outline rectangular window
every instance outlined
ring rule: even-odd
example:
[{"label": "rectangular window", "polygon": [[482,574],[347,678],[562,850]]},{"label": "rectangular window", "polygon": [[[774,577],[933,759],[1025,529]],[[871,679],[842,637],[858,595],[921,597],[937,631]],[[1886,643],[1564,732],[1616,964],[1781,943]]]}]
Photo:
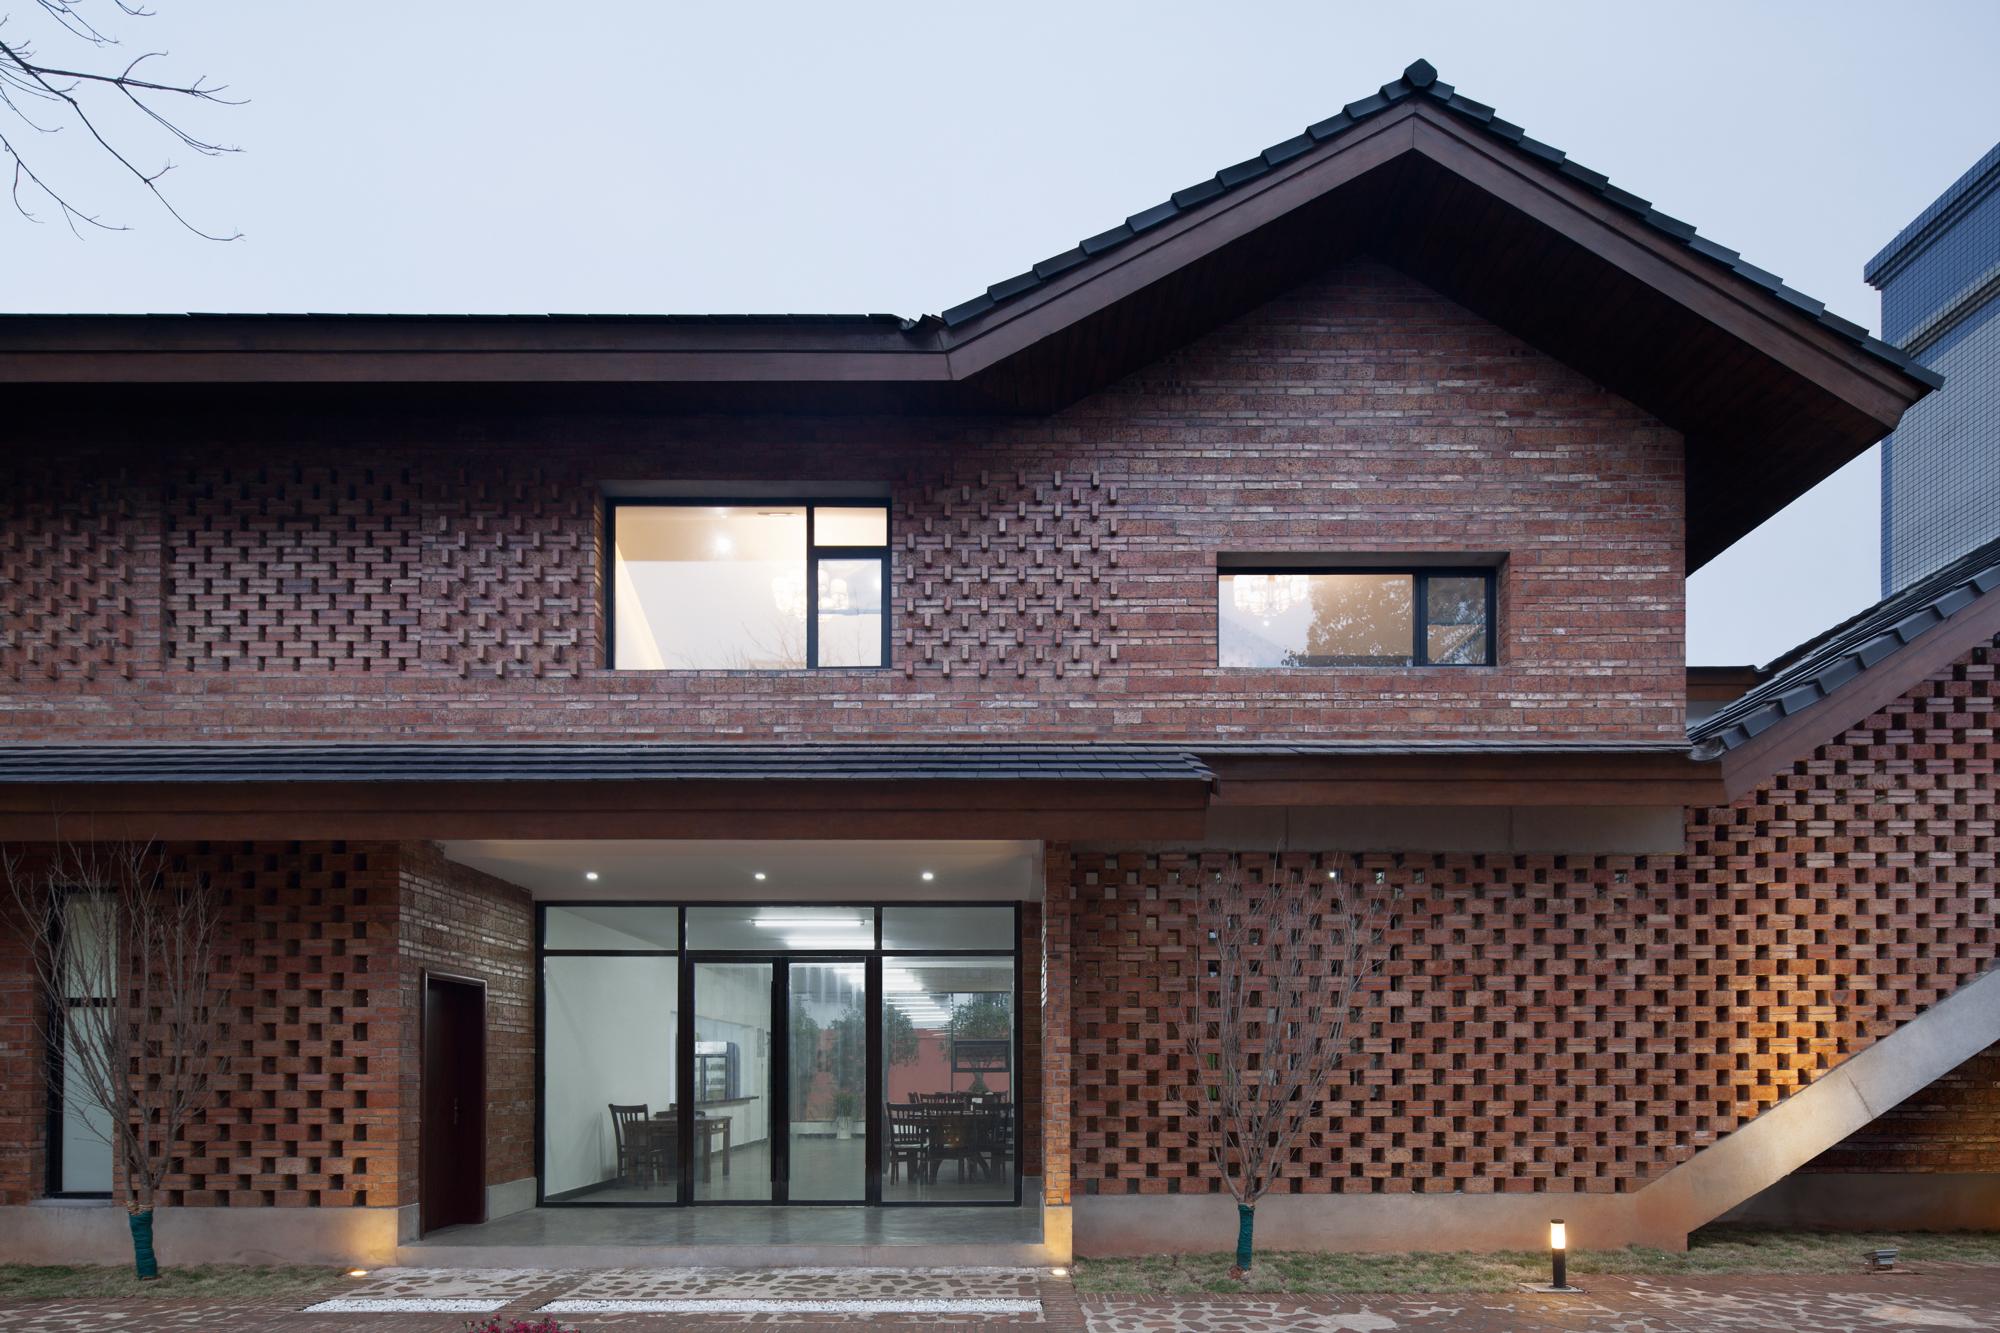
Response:
[{"label": "rectangular window", "polygon": [[773,502],[732,503],[631,501],[611,505],[612,666],[621,670],[800,670],[814,668],[879,668],[888,664],[888,513],[885,505],[851,501],[824,504]]},{"label": "rectangular window", "polygon": [[50,1155],[51,1194],[94,1198],[109,1195],[113,1184],[111,1123],[100,1093],[112,1021],[118,962],[115,914],[108,893],[79,891],[64,898],[57,947],[62,985],[53,1052],[50,1109],[53,1151]]},{"label": "rectangular window", "polygon": [[1494,664],[1493,608],[1496,576],[1491,569],[1223,569],[1219,574],[1219,665],[1240,668],[1372,666],[1477,666]]}]

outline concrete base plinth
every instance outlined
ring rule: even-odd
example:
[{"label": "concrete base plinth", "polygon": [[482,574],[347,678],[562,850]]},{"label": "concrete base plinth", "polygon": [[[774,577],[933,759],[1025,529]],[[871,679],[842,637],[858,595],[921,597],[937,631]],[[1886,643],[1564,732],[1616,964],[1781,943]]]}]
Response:
[{"label": "concrete base plinth", "polygon": [[[415,1208],[279,1208],[275,1207],[157,1208],[154,1214],[155,1246],[162,1265],[217,1263],[383,1265],[393,1262],[401,1240],[415,1237]],[[127,1215],[122,1205],[107,1201],[53,1201],[0,1207],[0,1261],[31,1264],[128,1263],[133,1257]]]}]

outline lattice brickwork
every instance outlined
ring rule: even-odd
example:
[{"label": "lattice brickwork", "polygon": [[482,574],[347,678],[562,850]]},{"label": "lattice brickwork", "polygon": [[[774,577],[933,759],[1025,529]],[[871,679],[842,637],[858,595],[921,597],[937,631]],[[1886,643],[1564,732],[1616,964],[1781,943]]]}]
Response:
[{"label": "lattice brickwork", "polygon": [[167,499],[172,535],[167,607],[172,665],[181,671],[299,672],[399,671],[421,662],[420,614],[423,560],[419,485],[411,464],[294,464],[190,467],[171,481]]},{"label": "lattice brickwork", "polygon": [[160,536],[157,515],[119,466],[94,458],[80,467],[58,468],[45,462],[13,464],[0,478],[0,680],[29,683],[39,680],[125,678],[159,669]]},{"label": "lattice brickwork", "polygon": [[[1994,916],[2000,799],[1993,653],[1980,649],[1744,801],[1693,814],[1688,853],[1676,858],[1363,856],[1361,888],[1389,906],[1383,967],[1358,1022],[1361,1055],[1335,1078],[1284,1185],[1294,1192],[1624,1191],[1645,1183],[1917,1014],[1990,965],[2000,944]],[[1223,863],[1217,856],[1077,854],[1070,863],[1076,1177],[1086,1191],[1212,1192],[1222,1183],[1183,1119],[1181,1042],[1206,935],[1196,892]],[[1321,876],[1319,856],[1238,857],[1248,876]]]},{"label": "lattice brickwork", "polygon": [[981,471],[958,482],[907,486],[897,519],[900,550],[894,563],[899,584],[898,656],[905,674],[1097,675],[1119,659],[1119,490],[1096,474]]},{"label": "lattice brickwork", "polygon": [[167,849],[173,869],[209,876],[224,889],[236,925],[230,947],[216,970],[230,989],[232,1008],[229,1060],[219,1101],[195,1130],[185,1171],[166,1179],[167,1202],[182,1205],[381,1205],[414,1197],[414,1181],[399,1180],[397,1083],[399,1052],[396,930],[398,875],[394,845],[352,843],[180,844]]},{"label": "lattice brickwork", "polygon": [[437,611],[429,620],[436,642],[430,658],[455,674],[512,677],[573,676],[600,662],[596,586],[601,559],[594,490],[575,477],[534,469],[511,475],[498,468],[466,466],[445,483],[436,483],[427,603]]}]

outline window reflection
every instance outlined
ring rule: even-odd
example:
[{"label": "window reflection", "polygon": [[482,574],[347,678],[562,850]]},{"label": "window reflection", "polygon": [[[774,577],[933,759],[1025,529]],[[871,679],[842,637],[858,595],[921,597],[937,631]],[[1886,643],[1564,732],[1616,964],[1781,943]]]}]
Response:
[{"label": "window reflection", "polygon": [[968,1201],[1012,1198],[1015,1126],[1013,961],[1006,957],[891,957],[883,961],[884,1128],[883,1197],[885,1201]]},{"label": "window reflection", "polygon": [[881,667],[884,663],[884,598],[888,567],[888,512],[886,506],[779,504],[723,506],[628,503],[612,509],[613,667],[622,670],[795,670],[810,667]]},{"label": "window reflection", "polygon": [[1263,668],[1438,665],[1484,665],[1492,660],[1491,577],[1485,573],[1410,571],[1331,571],[1221,572],[1218,577],[1218,664],[1224,667]]},{"label": "window reflection", "polygon": [[621,506],[616,520],[614,665],[620,669],[797,669],[806,666],[806,601],[802,584],[806,561],[806,511],[804,507],[744,507],[670,506]]},{"label": "window reflection", "polygon": [[1364,665],[1411,665],[1414,653],[1413,575],[1407,574],[1225,574],[1221,576],[1222,665],[1256,667]]}]

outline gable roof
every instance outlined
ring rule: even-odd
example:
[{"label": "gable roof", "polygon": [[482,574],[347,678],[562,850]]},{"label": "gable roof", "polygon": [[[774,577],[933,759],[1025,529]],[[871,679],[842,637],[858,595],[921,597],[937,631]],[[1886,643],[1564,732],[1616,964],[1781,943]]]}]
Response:
[{"label": "gable roof", "polygon": [[[478,383],[486,396],[559,398],[620,385],[661,410],[1047,412],[1071,403],[1346,258],[1378,257],[1652,413],[1687,439],[1689,569],[1700,565],[1885,434],[1939,377],[1778,279],[1465,97],[1419,60],[1394,81],[1319,123],[934,316],[613,316],[471,317],[295,316],[0,316],[0,382],[25,399],[38,385],[67,413],[76,382],[123,387],[136,397],[194,386],[240,393],[257,384],[361,395]],[[117,394],[94,398],[116,411]]]},{"label": "gable roof", "polygon": [[[1688,729],[1698,757],[1713,758],[1742,750],[1810,709],[1827,714],[1819,725],[1805,719],[1816,746],[1853,724],[1855,708],[1835,706],[1845,699],[1866,708],[1882,691],[1867,689],[1870,682],[1884,682],[1893,667],[1903,667],[1896,680],[1925,675],[1961,655],[1967,644],[2000,631],[2000,597],[1989,596],[2000,589],[2000,540],[1996,538],[1783,654],[1764,669],[1765,679],[1744,695]],[[1957,635],[1938,632],[1958,628]]]},{"label": "gable roof", "polygon": [[1146,231],[1201,208],[1412,98],[1428,99],[1494,138],[1544,163],[1703,259],[1722,267],[1781,302],[1803,313],[1877,358],[1935,388],[1943,385],[1942,377],[1896,347],[1872,336],[1865,327],[1831,313],[1823,303],[1789,286],[1777,276],[1744,260],[1740,253],[1700,235],[1693,225],[1660,211],[1647,200],[1612,184],[1608,177],[1568,158],[1563,151],[1529,137],[1522,128],[1499,117],[1493,108],[1466,97],[1440,79],[1431,63],[1420,58],[1405,69],[1403,76],[1298,134],[1128,217],[1123,223],[1080,241],[1078,245],[992,286],[980,295],[942,312],[939,318],[948,327],[956,327],[1008,301],[1018,299],[1058,275],[1129,242]]}]

